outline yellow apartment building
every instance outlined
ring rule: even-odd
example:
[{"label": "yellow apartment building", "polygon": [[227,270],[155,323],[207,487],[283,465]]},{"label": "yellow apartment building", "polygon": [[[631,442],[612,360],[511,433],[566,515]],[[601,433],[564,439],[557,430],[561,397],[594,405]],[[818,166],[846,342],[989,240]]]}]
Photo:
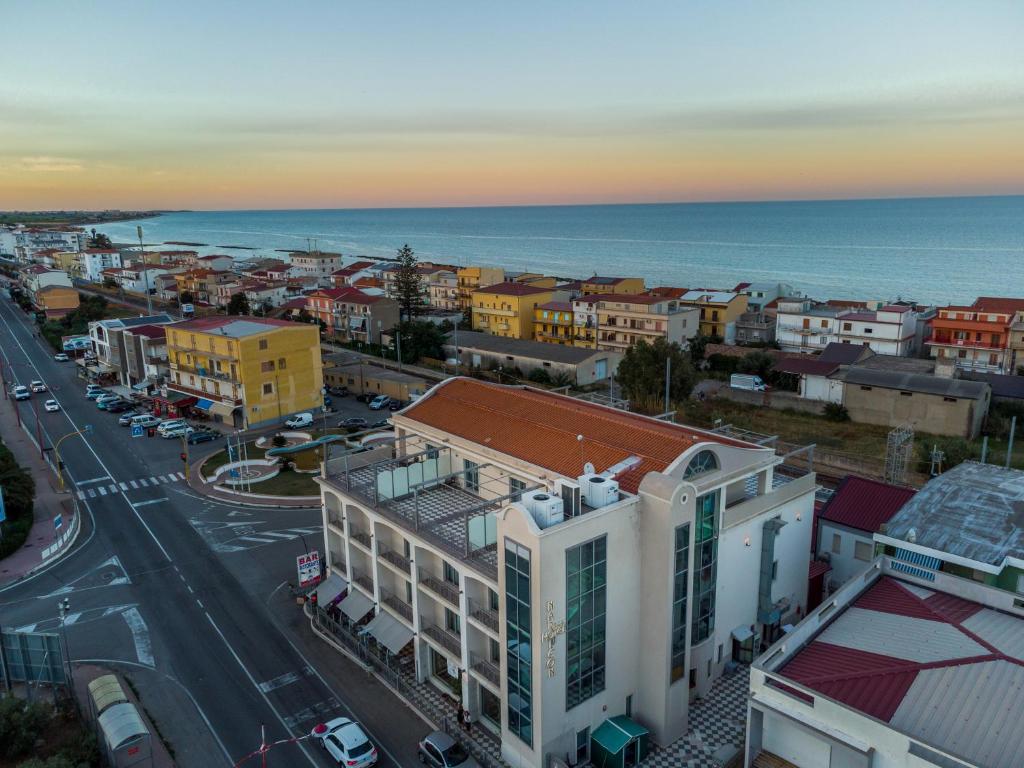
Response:
[{"label": "yellow apartment building", "polygon": [[53,254],[53,262],[55,268],[65,271],[72,277],[79,277],[81,270],[81,265],[78,252],[58,252]]},{"label": "yellow apartment building", "polygon": [[699,310],[693,307],[681,306],[676,300],[650,295],[597,294],[588,297],[596,314],[597,349],[624,351],[640,341],[652,343],[659,337],[683,345],[696,336],[699,328]]},{"label": "yellow apartment building", "polygon": [[736,322],[748,308],[748,296],[742,293],[715,291],[691,290],[682,295],[678,300],[680,305],[695,307],[700,310],[700,335],[705,336],[716,336],[731,344],[736,342]]},{"label": "yellow apartment building", "polygon": [[473,299],[472,294],[482,286],[493,285],[505,281],[505,274],[503,268],[497,267],[462,267],[456,271],[458,308],[463,311],[473,306]]},{"label": "yellow apartment building", "polygon": [[48,285],[35,292],[33,299],[33,303],[37,312],[44,312],[48,319],[57,319],[65,316],[79,307],[80,301],[79,293],[75,288],[61,285]]},{"label": "yellow apartment building", "polygon": [[557,293],[551,288],[542,288],[527,284],[506,281],[481,288],[473,292],[472,319],[472,329],[505,337],[530,340],[534,339],[534,320],[536,308],[555,299]]},{"label": "yellow apartment building", "polygon": [[643,278],[637,277],[605,277],[595,275],[590,278],[580,280],[580,292],[582,296],[611,293],[622,295],[635,295],[645,293],[646,287]]},{"label": "yellow apartment building", "polygon": [[554,288],[557,283],[557,279],[552,276],[547,276],[541,273],[524,272],[507,276],[507,280],[511,282],[531,285],[531,286],[543,288]]},{"label": "yellow apartment building", "polygon": [[534,340],[547,343],[574,346],[574,316],[572,303],[567,301],[552,301],[538,306],[534,311]]},{"label": "yellow apartment building", "polygon": [[197,319],[166,326],[170,377],[168,389],[196,398],[192,408],[207,412],[213,419],[243,429],[279,424],[297,412],[318,412],[323,403],[323,374],[318,326],[269,318],[223,316]]}]

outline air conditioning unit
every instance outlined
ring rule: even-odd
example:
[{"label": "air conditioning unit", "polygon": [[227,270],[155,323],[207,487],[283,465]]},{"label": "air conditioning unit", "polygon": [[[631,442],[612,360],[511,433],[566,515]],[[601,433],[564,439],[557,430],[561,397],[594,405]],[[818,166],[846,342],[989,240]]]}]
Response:
[{"label": "air conditioning unit", "polygon": [[579,477],[582,492],[583,502],[595,509],[609,505],[619,500],[619,485],[617,481],[595,474],[589,474]]},{"label": "air conditioning unit", "polygon": [[581,488],[579,484],[568,480],[558,479],[556,482],[556,494],[561,496],[566,515],[570,517],[578,516],[581,512],[582,496]]},{"label": "air conditioning unit", "polygon": [[542,490],[525,493],[522,498],[523,503],[531,514],[538,526],[543,529],[563,521],[565,517],[564,512],[564,505],[561,497],[554,495]]}]

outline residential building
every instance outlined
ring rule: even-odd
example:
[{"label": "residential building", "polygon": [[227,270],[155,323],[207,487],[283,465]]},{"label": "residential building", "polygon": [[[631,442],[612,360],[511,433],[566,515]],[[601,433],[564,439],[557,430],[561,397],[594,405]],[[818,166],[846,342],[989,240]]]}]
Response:
[{"label": "residential building", "polygon": [[[594,302],[596,312],[597,344],[598,349],[623,351],[642,340],[651,343],[659,337],[685,346],[698,334],[700,310],[695,307],[682,305],[679,301],[645,294],[638,295],[596,294],[586,298]],[[579,327],[577,336],[587,337],[588,326]],[[585,305],[580,300],[574,303],[574,310]],[[585,312],[576,312],[577,318]]]},{"label": "residential building", "polygon": [[156,292],[156,278],[168,271],[164,266],[146,265],[140,264],[136,266],[106,269],[101,274],[103,279],[109,278],[114,280],[123,290],[144,295],[148,292],[152,294]]},{"label": "residential building", "polygon": [[812,544],[816,557],[830,566],[826,593],[830,594],[868,568],[875,559],[875,544],[873,536],[886,525],[915,494],[916,490],[847,474],[817,515],[816,539]]},{"label": "residential building", "polygon": [[597,307],[599,300],[594,295],[573,298],[571,302],[573,310],[573,338],[575,346],[593,349],[598,349],[598,318]]},{"label": "residential building", "polygon": [[76,251],[60,251],[53,254],[53,267],[66,272],[72,279],[81,277],[81,270],[80,253]]},{"label": "residential building", "polygon": [[197,267],[175,274],[176,292],[178,296],[186,293],[191,295],[194,303],[215,304],[217,300],[218,286],[225,285],[236,281],[236,277],[233,272],[211,270]]},{"label": "residential building", "polygon": [[776,317],[762,311],[749,311],[741,314],[735,319],[735,334],[734,343],[739,344],[771,344],[775,339]]},{"label": "residential building", "polygon": [[198,257],[198,252],[193,250],[172,249],[170,250],[162,250],[158,252],[160,257],[160,263],[165,264],[174,263],[179,264],[183,264],[189,267],[195,267]]},{"label": "residential building", "polygon": [[166,313],[157,315],[95,321],[89,324],[89,334],[93,349],[97,358],[94,367],[98,376],[105,379],[110,379],[124,386],[130,386],[132,382],[129,376],[128,362],[129,352],[124,333],[134,328],[146,326],[167,326],[176,320]]},{"label": "residential building", "polygon": [[80,299],[78,291],[74,288],[63,285],[47,285],[37,290],[33,295],[33,307],[35,311],[44,313],[47,320],[59,319],[79,308]]},{"label": "residential building", "polygon": [[912,306],[897,304],[882,306],[875,310],[856,310],[842,313],[838,318],[838,341],[845,343],[854,343],[867,344],[875,353],[896,356],[908,356],[916,354],[918,347],[918,341],[916,336],[918,313]]},{"label": "residential building", "polygon": [[121,254],[118,250],[110,249],[88,249],[81,252],[79,256],[81,277],[87,281],[97,283],[102,281],[102,272],[107,269],[114,268],[119,268],[123,267]]},{"label": "residential building", "polygon": [[720,337],[726,344],[733,344],[736,340],[736,322],[747,310],[748,296],[742,293],[719,291],[690,290],[677,300],[680,305],[695,307],[700,310],[700,335]]},{"label": "residential building", "polygon": [[[960,370],[989,373],[1015,373],[1015,350],[1011,344],[1012,335],[1018,346],[1024,338],[1024,299],[980,297],[971,306],[951,306],[939,308],[931,323],[931,334],[925,342],[931,356],[941,363],[946,363]],[[1018,324],[1018,330],[1014,333],[1013,326]]]},{"label": "residential building", "polygon": [[505,281],[505,271],[499,267],[485,267],[473,266],[471,267],[460,267],[456,272],[459,309],[465,311],[473,306],[472,294],[482,286],[494,285]]},{"label": "residential building", "polygon": [[876,353],[897,356],[910,356],[917,353],[920,343],[921,315],[932,310],[917,308],[908,304],[878,304],[875,309],[859,306],[832,306],[801,298],[780,300],[777,317],[776,340],[784,351],[814,353],[832,343],[866,344]]},{"label": "residential building", "polygon": [[609,294],[632,295],[645,293],[646,289],[643,278],[637,277],[604,277],[596,275],[589,278],[579,280],[579,295],[584,296],[595,294]]},{"label": "residential building", "polygon": [[57,286],[72,287],[72,283],[68,275],[61,270],[46,267],[40,264],[34,264],[27,266],[21,267],[18,272],[21,285],[28,299],[34,303],[36,302],[35,296],[42,289],[49,286]]},{"label": "residential building", "polygon": [[430,386],[426,380],[413,375],[369,364],[362,359],[343,362],[324,369],[324,383],[330,387],[346,387],[352,395],[385,395],[402,403],[406,403],[424,394]]},{"label": "residential building", "polygon": [[254,311],[264,307],[276,308],[284,304],[287,299],[287,283],[283,280],[272,280],[262,281],[257,280],[243,283],[243,289],[250,306]]},{"label": "residential building", "polygon": [[[782,460],[772,449],[547,392],[452,377],[394,416],[395,438],[375,443],[372,459],[353,461],[340,449],[329,449],[322,488],[326,584],[321,604],[349,589],[338,608],[390,653],[411,653],[416,678],[448,688],[471,713],[475,725],[500,735],[503,759],[516,768],[548,766],[552,754],[586,760],[589,737],[607,718],[627,714],[643,722],[655,743],[668,744],[686,732],[690,699],[704,695],[733,659],[750,661],[756,636],[771,641],[804,613],[814,486],[813,473],[784,482],[775,470]],[[737,627],[748,635],[734,644]]]},{"label": "residential building", "polygon": [[874,541],[883,547],[886,554],[905,564],[904,569],[929,581],[940,572],[1011,593],[1020,604],[1024,595],[1024,519],[1020,516],[1024,505],[1024,471],[971,461],[957,465],[932,479],[890,519],[883,529],[875,534]]},{"label": "residential building", "polygon": [[797,394],[803,399],[820,401],[826,403],[843,403],[844,383],[842,379],[833,377],[840,369],[840,363],[820,359],[815,356],[803,355],[796,358],[788,357],[778,360],[774,368],[781,373],[786,373],[798,378]]},{"label": "residential building", "polygon": [[314,318],[323,323],[325,336],[342,341],[352,341],[370,344],[381,344],[381,337],[399,324],[399,306],[396,300],[382,296],[369,295],[355,288],[319,289],[307,295],[305,308]]},{"label": "residential building", "polygon": [[216,316],[186,321],[167,328],[167,346],[171,375],[166,388],[198,399],[193,407],[208,412],[214,419],[245,429],[280,423],[294,413],[318,410],[323,404],[323,375],[317,326],[268,318],[231,316]]},{"label": "residential building", "polygon": [[539,306],[563,297],[558,295],[550,288],[538,287],[530,284],[507,281],[477,289],[473,294],[472,317],[472,329],[497,335],[520,339],[534,339],[534,311]]},{"label": "residential building", "polygon": [[474,368],[503,369],[511,377],[529,378],[536,371],[543,371],[553,380],[561,380],[575,386],[584,386],[605,381],[616,372],[623,354],[616,351],[543,343],[538,341],[517,339],[470,331],[448,334],[445,350],[447,359],[458,359],[467,371]]},{"label": "residential building", "polygon": [[547,276],[541,273],[527,272],[513,272],[511,273],[506,273],[506,281],[516,283],[526,284],[541,288],[555,288],[558,282],[556,278],[551,276]]},{"label": "residential building", "polygon": [[289,257],[291,265],[300,275],[314,279],[316,285],[328,287],[331,283],[331,274],[344,266],[342,254],[336,253],[322,252],[317,250],[305,252],[290,252]]},{"label": "residential building", "polygon": [[769,304],[781,298],[794,295],[794,290],[791,285],[782,283],[772,283],[758,282],[737,286],[736,291],[748,296],[747,305],[747,311],[757,313],[763,313]]},{"label": "residential building", "polygon": [[534,340],[541,342],[562,345],[573,345],[575,333],[573,303],[568,301],[553,301],[539,305],[534,311]]},{"label": "residential building", "polygon": [[[431,285],[438,286],[438,299],[444,302],[449,301],[447,276],[451,275],[453,279],[450,286],[457,294],[454,267],[447,265],[441,265],[428,262],[420,262],[416,268],[416,273],[419,280],[420,296],[422,303],[426,306],[431,306]],[[398,285],[399,265],[395,263],[389,263],[381,266],[376,270],[383,283],[384,295],[390,298],[398,298]],[[457,302],[457,296],[449,297]],[[446,308],[457,308],[454,305]]]},{"label": "residential building", "polygon": [[216,271],[232,271],[234,261],[231,256],[222,254],[212,254],[198,257],[196,261],[196,266],[200,268]]},{"label": "residential building", "polygon": [[148,391],[154,387],[163,385],[169,375],[169,361],[167,349],[166,334],[167,325],[157,325],[145,324],[123,329],[123,336],[125,355],[123,362],[128,385],[139,391]]},{"label": "residential building", "polygon": [[351,287],[358,278],[371,274],[370,268],[377,266],[375,262],[363,260],[354,262],[332,273],[331,278],[332,287],[338,288],[343,287]]},{"label": "residential building", "polygon": [[48,249],[76,252],[85,249],[87,236],[83,230],[75,228],[48,229],[33,227],[15,226],[17,227],[0,227],[0,254],[15,258],[23,262],[29,262],[36,252]]},{"label": "residential building", "polygon": [[433,309],[444,311],[457,311],[459,307],[457,276],[455,272],[445,270],[431,273],[425,280],[428,293],[428,304]]},{"label": "residential building", "polygon": [[973,581],[917,566],[913,559],[886,556],[876,559],[862,576],[847,583],[761,656],[751,667],[744,766],[795,766],[799,768],[869,768],[877,767],[1018,768],[1024,749],[1024,731],[1017,716],[1024,706],[1024,610],[1018,597]]}]

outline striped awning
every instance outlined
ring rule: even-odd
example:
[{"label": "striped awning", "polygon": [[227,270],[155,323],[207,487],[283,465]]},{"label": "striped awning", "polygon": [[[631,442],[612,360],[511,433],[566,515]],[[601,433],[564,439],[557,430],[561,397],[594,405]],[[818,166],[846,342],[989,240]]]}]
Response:
[{"label": "striped awning", "polygon": [[896,549],[895,555],[895,559],[934,570],[939,570],[941,565],[941,559],[920,553],[904,549]]}]

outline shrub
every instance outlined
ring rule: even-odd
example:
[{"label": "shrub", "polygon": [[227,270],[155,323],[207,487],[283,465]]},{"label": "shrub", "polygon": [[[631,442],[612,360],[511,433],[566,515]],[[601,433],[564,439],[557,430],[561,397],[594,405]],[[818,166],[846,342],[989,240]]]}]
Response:
[{"label": "shrub", "polygon": [[849,414],[846,407],[839,403],[834,403],[830,402],[825,404],[823,410],[823,415],[827,420],[835,422],[844,422],[850,420]]},{"label": "shrub", "polygon": [[272,441],[273,446],[278,448],[283,447],[287,444],[287,440],[282,434],[278,433],[273,436]]},{"label": "shrub", "polygon": [[946,437],[933,437],[926,440],[921,440],[916,443],[919,472],[928,473],[931,468],[931,462],[933,449],[942,453],[941,470],[945,471],[965,461],[980,458],[980,447],[976,444],[972,443],[961,437],[948,436]]},{"label": "shrub", "polygon": [[543,368],[535,368],[530,371],[527,377],[531,382],[541,384],[550,384],[551,378],[547,371]]},{"label": "shrub", "polygon": [[32,750],[36,741],[44,733],[51,718],[52,708],[48,705],[41,702],[29,702],[12,697],[0,698],[0,754],[7,758],[18,758]]}]

